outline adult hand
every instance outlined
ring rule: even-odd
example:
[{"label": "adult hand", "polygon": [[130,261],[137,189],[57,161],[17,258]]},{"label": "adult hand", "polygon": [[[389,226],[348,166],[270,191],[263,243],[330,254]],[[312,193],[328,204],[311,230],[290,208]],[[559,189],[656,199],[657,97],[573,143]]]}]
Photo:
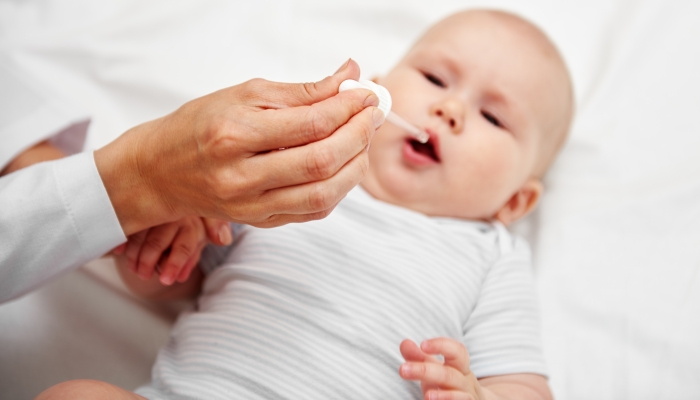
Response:
[{"label": "adult hand", "polygon": [[367,147],[377,128],[384,120],[384,114],[377,109],[378,99],[371,91],[358,89],[337,93],[342,80],[359,78],[359,67],[351,59],[333,75],[317,83],[285,84],[256,79],[211,94],[189,102],[171,114],[131,129],[115,141],[95,152],[96,164],[126,236],[188,215],[198,215],[264,227],[269,227],[324,218],[335,206],[363,177],[368,167]]}]

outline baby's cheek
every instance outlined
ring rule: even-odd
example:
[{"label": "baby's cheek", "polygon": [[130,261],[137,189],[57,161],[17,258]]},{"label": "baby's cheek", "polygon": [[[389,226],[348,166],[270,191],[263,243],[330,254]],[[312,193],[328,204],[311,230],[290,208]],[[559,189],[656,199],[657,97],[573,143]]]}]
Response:
[{"label": "baby's cheek", "polygon": [[462,166],[451,171],[451,185],[459,198],[471,218],[488,218],[503,205],[516,189],[519,180],[518,161],[511,152],[503,151],[489,151],[485,148],[470,155],[465,155],[462,159]]},{"label": "baby's cheek", "polygon": [[497,142],[483,143],[470,149],[467,153],[460,156],[461,162],[465,164],[463,169],[469,171],[481,180],[489,183],[489,186],[497,186],[505,184],[504,180],[517,171],[518,156],[506,142],[501,141],[501,143]]}]

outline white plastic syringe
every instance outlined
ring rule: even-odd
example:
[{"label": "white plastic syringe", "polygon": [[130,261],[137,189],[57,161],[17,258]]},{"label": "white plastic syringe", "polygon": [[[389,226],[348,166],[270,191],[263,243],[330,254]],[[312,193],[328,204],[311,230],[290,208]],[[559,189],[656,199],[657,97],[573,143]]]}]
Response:
[{"label": "white plastic syringe", "polygon": [[353,80],[344,80],[339,87],[339,92],[347,90],[361,88],[373,91],[379,97],[379,103],[378,107],[384,114],[387,121],[409,132],[421,143],[427,143],[429,139],[429,134],[422,129],[408,122],[403,118],[391,110],[392,100],[388,90],[382,86],[368,80],[357,81]]}]

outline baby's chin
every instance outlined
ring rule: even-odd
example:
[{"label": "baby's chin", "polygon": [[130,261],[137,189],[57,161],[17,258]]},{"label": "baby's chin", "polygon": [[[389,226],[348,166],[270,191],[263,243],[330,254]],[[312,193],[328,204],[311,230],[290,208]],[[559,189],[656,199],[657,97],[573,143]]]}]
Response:
[{"label": "baby's chin", "polygon": [[407,199],[400,193],[393,193],[385,187],[380,184],[375,176],[368,174],[360,183],[360,187],[371,196],[375,199],[383,202],[395,205],[418,212],[425,213],[420,208],[413,206],[406,201]]},{"label": "baby's chin", "polygon": [[455,217],[457,216],[443,215],[439,215],[438,211],[432,209],[437,207],[429,201],[421,201],[417,199],[412,199],[413,196],[411,196],[406,193],[393,193],[388,191],[369,176],[360,183],[360,187],[371,196],[375,199],[383,202],[411,210],[432,217]]},{"label": "baby's chin", "polygon": [[404,179],[396,179],[395,170],[387,171],[370,167],[368,173],[361,182],[360,185],[364,191],[377,200],[381,201],[415,211],[426,215],[433,216],[434,201],[430,199],[425,198],[425,191],[415,187]]},{"label": "baby's chin", "polygon": [[359,185],[364,191],[377,200],[414,211],[430,217],[451,218],[473,221],[491,221],[495,219],[495,213],[485,207],[472,207],[463,205],[459,207],[453,207],[455,202],[446,200],[441,202],[439,199],[416,198],[405,193],[403,195],[389,192],[383,187],[369,174]]}]

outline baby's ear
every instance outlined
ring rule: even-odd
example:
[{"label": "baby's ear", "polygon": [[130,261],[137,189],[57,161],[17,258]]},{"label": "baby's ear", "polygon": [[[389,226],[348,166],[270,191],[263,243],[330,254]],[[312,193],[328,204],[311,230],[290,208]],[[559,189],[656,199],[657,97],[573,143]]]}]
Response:
[{"label": "baby's ear", "polygon": [[496,214],[495,218],[506,226],[520,219],[525,216],[534,209],[538,202],[543,191],[543,186],[540,180],[535,178],[529,178],[522,187],[518,189],[502,208]]}]

